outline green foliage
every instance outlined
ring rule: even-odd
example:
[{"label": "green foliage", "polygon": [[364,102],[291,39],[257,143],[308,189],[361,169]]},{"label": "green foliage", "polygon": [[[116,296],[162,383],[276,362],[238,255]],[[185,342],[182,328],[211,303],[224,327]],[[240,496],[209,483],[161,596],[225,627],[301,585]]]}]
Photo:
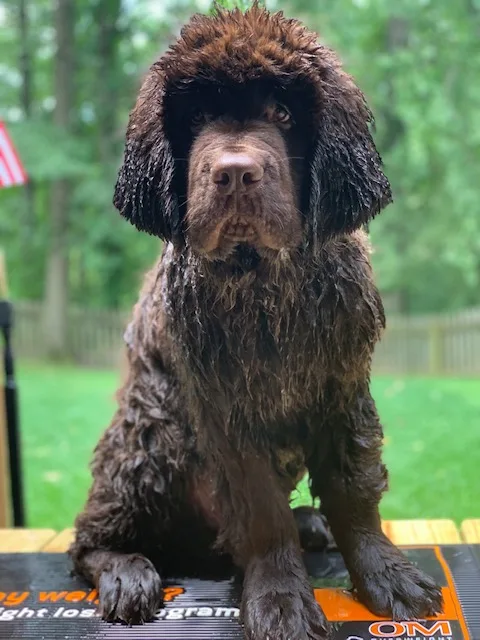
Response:
[{"label": "green foliage", "polygon": [[326,0],[318,9],[305,0],[292,0],[289,4],[291,13],[301,16],[320,32],[322,39],[339,51],[348,71],[352,73],[367,95],[376,116],[378,142],[394,192],[395,203],[370,225],[375,248],[374,261],[380,285],[384,291],[399,292],[407,311],[432,311],[480,304],[480,219],[478,205],[480,190],[480,136],[477,123],[480,110],[480,55],[478,45],[480,30],[480,6],[470,0],[447,2],[407,0],[399,4],[384,0]]},{"label": "green foliage", "polygon": [[[68,133],[53,123],[54,92],[53,87],[54,61],[52,4],[45,0],[29,4],[31,50],[37,52],[32,61],[33,89],[32,118],[26,119],[19,105],[20,76],[17,66],[19,51],[17,17],[14,3],[9,5],[0,34],[0,53],[4,54],[0,68],[0,118],[5,120],[29,176],[35,185],[35,217],[28,221],[24,188],[0,190],[0,244],[5,248],[12,292],[15,297],[41,298],[45,292],[43,278],[50,234],[49,220],[52,183],[61,178],[68,179],[71,187],[71,204],[69,212],[69,276],[71,301],[90,306],[129,306],[136,298],[141,273],[152,263],[160,248],[159,242],[153,238],[141,235],[122,220],[112,205],[113,188],[123,149],[123,139],[128,113],[133,104],[140,80],[148,65],[167,44],[173,27],[169,19],[151,21],[144,16],[145,1],[128,10],[116,0],[86,0],[76,14],[75,41],[75,108],[72,114],[72,130]],[[115,26],[116,32],[109,34],[111,52],[102,47],[106,22]],[[180,12],[181,20],[189,13],[191,8],[186,7]],[[102,64],[108,66],[108,78],[103,71]]]},{"label": "green foliage", "polygon": [[[214,12],[217,7],[228,9],[233,9],[238,8],[242,10],[242,11],[246,11],[253,4],[253,0],[215,0],[209,12]],[[264,4],[263,2],[259,4]]]},{"label": "green foliage", "polygon": [[88,139],[66,134],[63,130],[47,120],[32,120],[10,123],[9,132],[30,178],[36,182],[49,182],[62,178],[68,178],[79,179],[86,176],[91,176],[94,170],[92,166]]},{"label": "green foliage", "polygon": [[[324,0],[321,4],[303,0],[270,1],[267,6],[281,8],[317,29],[322,40],[339,51],[348,71],[352,73],[367,95],[377,119],[376,137],[393,187],[396,202],[371,225],[375,265],[381,290],[398,294],[404,309],[412,312],[459,308],[480,303],[480,218],[478,207],[480,192],[480,130],[477,123],[480,110],[480,5],[474,0],[451,2],[407,0],[397,4],[387,0]],[[118,306],[131,303],[135,296],[139,274],[153,261],[160,243],[129,228],[114,211],[111,202],[116,171],[121,159],[126,121],[142,76],[152,61],[165,48],[191,13],[207,5],[193,0],[169,0],[162,14],[152,13],[152,3],[142,0],[123,3],[118,0],[86,0],[76,3],[74,105],[71,130],[68,134],[54,125],[54,6],[47,0],[29,1],[33,88],[31,117],[26,119],[20,107],[21,76],[18,65],[20,46],[16,2],[3,3],[7,10],[0,26],[0,117],[6,121],[28,171],[35,182],[35,208],[33,220],[26,205],[25,189],[0,190],[0,243],[6,250],[13,294],[18,297],[41,297],[48,248],[51,186],[58,178],[69,178],[72,194],[69,218],[70,297],[83,304]],[[222,0],[218,5],[245,10],[252,3],[248,0]]]}]

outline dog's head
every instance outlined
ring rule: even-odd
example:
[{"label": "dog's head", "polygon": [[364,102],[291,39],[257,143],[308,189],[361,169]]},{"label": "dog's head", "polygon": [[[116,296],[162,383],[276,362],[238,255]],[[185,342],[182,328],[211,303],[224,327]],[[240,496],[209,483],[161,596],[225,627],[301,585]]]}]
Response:
[{"label": "dog's head", "polygon": [[130,117],[124,160],[117,182],[114,203],[122,214],[140,229],[176,243],[186,242],[193,250],[213,259],[226,259],[240,246],[250,246],[262,255],[303,246],[317,247],[335,234],[350,232],[367,222],[391,200],[390,187],[368,128],[372,118],[361,92],[342,69],[334,53],[318,43],[315,35],[295,20],[287,20],[281,13],[271,14],[256,4],[248,12],[218,10],[214,16],[193,16],[169,51],[150,69]]}]

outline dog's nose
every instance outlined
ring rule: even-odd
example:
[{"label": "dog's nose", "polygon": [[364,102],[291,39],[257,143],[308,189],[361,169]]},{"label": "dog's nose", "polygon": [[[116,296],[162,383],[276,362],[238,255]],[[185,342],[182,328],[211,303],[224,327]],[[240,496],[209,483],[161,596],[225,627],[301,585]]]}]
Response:
[{"label": "dog's nose", "polygon": [[225,153],[217,160],[212,169],[212,180],[225,195],[230,195],[237,191],[249,191],[256,187],[262,179],[264,172],[263,167],[253,158],[250,155],[241,153]]}]

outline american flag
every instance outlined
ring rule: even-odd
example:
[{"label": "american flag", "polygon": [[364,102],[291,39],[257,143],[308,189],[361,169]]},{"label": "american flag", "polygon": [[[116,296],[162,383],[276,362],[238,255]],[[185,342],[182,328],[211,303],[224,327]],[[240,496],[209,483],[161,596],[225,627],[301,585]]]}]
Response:
[{"label": "american flag", "polygon": [[0,188],[25,184],[27,180],[27,176],[8,134],[4,123],[0,121]]}]

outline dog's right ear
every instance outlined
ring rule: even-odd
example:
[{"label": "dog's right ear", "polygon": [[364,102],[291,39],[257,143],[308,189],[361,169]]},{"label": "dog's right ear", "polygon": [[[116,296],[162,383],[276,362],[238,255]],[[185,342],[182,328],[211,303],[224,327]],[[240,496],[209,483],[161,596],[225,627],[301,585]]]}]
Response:
[{"label": "dog's right ear", "polygon": [[319,47],[317,67],[321,80],[317,87],[321,100],[321,106],[317,115],[317,135],[313,150],[311,164],[311,183],[309,208],[314,240],[322,241],[337,234],[350,233],[366,224],[392,201],[390,184],[383,170],[383,164],[371,134],[370,127],[373,123],[373,117],[364,95],[350,76],[342,70],[332,52]]},{"label": "dog's right ear", "polygon": [[171,240],[180,233],[178,198],[174,188],[175,163],[170,144],[163,130],[163,116],[162,112],[163,84],[161,75],[152,68],[142,87],[136,104],[130,116],[127,132],[123,163],[119,171],[115,189],[113,203],[122,215],[140,230],[167,240]]}]

